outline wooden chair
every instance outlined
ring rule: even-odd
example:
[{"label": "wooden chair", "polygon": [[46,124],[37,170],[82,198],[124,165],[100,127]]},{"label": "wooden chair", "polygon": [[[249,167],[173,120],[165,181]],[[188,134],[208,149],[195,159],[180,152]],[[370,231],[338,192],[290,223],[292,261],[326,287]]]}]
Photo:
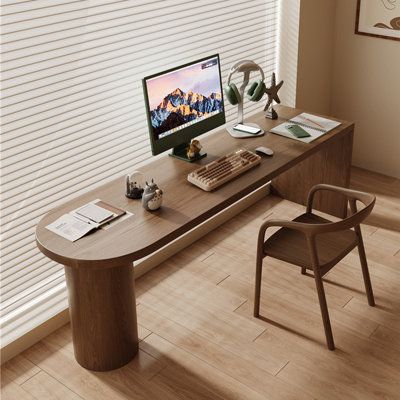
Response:
[{"label": "wooden chair", "polygon": [[[269,220],[261,225],[258,237],[255,288],[254,316],[259,317],[262,268],[263,259],[269,256],[301,267],[301,273],[305,275],[307,269],[313,270],[328,348],[331,350],[335,349],[322,278],[334,266],[353,249],[357,246],[369,305],[374,306],[375,304],[361,232],[360,224],[371,212],[375,203],[375,196],[361,192],[325,184],[318,184],[311,189],[308,196],[306,212],[292,221],[278,220]],[[345,196],[349,202],[352,215],[336,223],[312,213],[312,206],[314,195],[319,190],[329,190]],[[265,233],[268,227],[281,227],[278,231],[265,241]],[[356,200],[363,202],[364,208],[357,212]]]}]

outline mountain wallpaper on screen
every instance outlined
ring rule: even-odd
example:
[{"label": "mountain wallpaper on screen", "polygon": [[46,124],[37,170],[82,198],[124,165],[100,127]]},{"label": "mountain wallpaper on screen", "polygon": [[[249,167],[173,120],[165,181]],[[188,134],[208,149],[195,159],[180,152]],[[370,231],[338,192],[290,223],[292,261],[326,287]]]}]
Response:
[{"label": "mountain wallpaper on screen", "polygon": [[153,129],[153,132],[156,137],[160,134],[190,121],[197,119],[198,117],[205,116],[213,111],[222,111],[222,98],[220,93],[212,93],[208,97],[192,91],[184,92],[178,88],[167,95],[157,107],[151,111],[151,121]]}]

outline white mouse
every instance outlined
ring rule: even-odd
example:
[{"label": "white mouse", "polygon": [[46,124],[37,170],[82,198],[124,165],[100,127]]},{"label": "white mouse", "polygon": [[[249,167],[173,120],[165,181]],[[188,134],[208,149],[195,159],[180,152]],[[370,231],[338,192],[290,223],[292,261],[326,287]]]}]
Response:
[{"label": "white mouse", "polygon": [[274,152],[272,149],[262,146],[257,148],[256,147],[255,152],[258,154],[262,156],[273,156]]}]

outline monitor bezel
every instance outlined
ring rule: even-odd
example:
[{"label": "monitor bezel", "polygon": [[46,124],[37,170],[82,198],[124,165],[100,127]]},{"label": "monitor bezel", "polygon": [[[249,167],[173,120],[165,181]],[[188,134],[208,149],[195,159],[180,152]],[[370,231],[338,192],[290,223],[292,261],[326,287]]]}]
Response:
[{"label": "monitor bezel", "polygon": [[[181,145],[185,143],[189,143],[192,139],[209,131],[225,124],[226,123],[225,112],[225,107],[222,83],[221,68],[219,54],[216,54],[198,59],[148,76],[144,77],[142,81],[149,134],[152,152],[153,155],[157,155],[170,149]],[[146,80],[152,79],[161,75],[169,73],[212,58],[218,58],[218,63],[222,104],[222,112],[197,122],[194,124],[163,138],[155,139],[154,137],[151,119],[151,112],[149,102]]]}]

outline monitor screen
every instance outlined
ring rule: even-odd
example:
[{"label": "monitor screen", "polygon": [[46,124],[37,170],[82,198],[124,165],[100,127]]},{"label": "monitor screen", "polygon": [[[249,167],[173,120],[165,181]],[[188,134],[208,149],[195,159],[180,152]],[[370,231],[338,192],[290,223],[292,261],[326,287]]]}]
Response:
[{"label": "monitor screen", "polygon": [[[156,142],[169,137],[171,140],[173,136],[181,136],[181,141],[188,140],[184,132],[191,132],[191,137],[204,133],[204,129],[195,131],[189,128],[202,122],[224,112],[220,71],[219,56],[215,55],[180,67],[148,77],[143,80],[144,85],[150,132],[152,142]],[[168,141],[175,145],[179,144],[176,140]]]}]

